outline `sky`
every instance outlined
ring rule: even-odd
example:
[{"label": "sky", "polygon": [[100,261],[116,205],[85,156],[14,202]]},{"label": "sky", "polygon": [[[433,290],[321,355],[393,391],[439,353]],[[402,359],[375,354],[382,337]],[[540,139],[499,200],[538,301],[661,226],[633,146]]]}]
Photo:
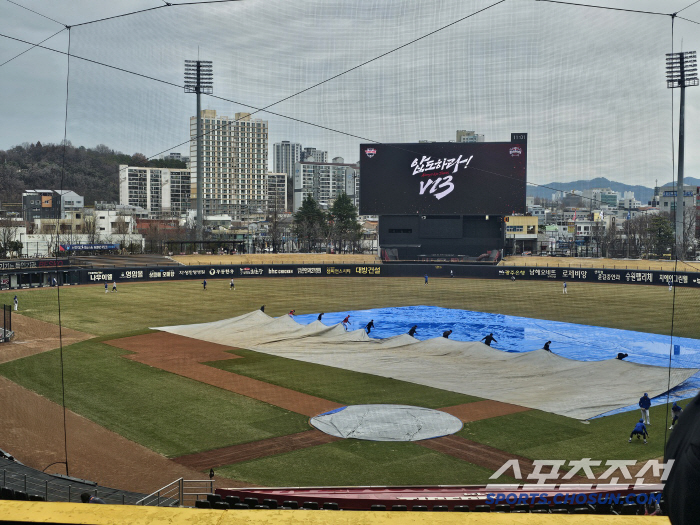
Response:
[{"label": "sky", "polygon": [[[0,0],[0,150],[27,142],[59,143],[65,135],[74,145],[92,147],[102,143],[117,151],[155,156],[171,150],[188,155],[189,117],[195,114],[195,96],[183,92],[183,64],[186,59],[212,60],[214,69],[214,96],[202,98],[202,107],[229,116],[271,106],[253,116],[269,121],[270,145],[286,139],[326,151],[351,163],[360,160],[359,144],[454,140],[457,129],[474,130],[490,141],[508,141],[512,132],[528,132],[528,181],[537,184],[603,177],[625,183],[651,186],[674,179],[680,91],[665,88],[665,53],[700,48],[700,4],[689,0],[593,0],[585,4],[666,13],[659,16],[533,0],[436,0],[430,3],[407,0],[244,0],[211,4],[166,6],[163,0]],[[686,176],[700,177],[700,101],[700,87],[686,89]],[[12,59],[32,46],[15,39],[35,44],[49,38],[44,44]],[[669,13],[680,11],[673,24]]]}]

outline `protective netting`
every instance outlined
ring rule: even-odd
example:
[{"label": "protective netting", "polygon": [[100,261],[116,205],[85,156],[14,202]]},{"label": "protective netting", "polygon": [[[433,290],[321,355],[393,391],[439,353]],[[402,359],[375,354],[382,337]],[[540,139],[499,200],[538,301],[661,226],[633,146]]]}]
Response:
[{"label": "protective netting", "polygon": [[[420,341],[406,334],[382,339],[371,339],[363,329],[348,331],[340,324],[327,326],[317,321],[301,326],[288,315],[273,319],[259,310],[238,317],[204,324],[158,327],[162,331],[211,342],[254,350],[278,356],[387,377],[541,410],[584,420],[631,404],[640,398],[640,386],[653,397],[668,391],[669,377],[667,368],[610,359],[603,361],[576,361],[542,350],[520,353],[502,352],[479,342],[460,342],[441,337]],[[670,387],[674,387],[696,374],[699,369],[676,369]]]},{"label": "protective netting", "polygon": [[[85,204],[119,201],[120,163],[137,164],[170,153],[192,154],[190,120],[195,114],[195,96],[184,92],[184,60],[210,60],[214,69],[214,94],[203,96],[202,108],[233,119],[241,111],[268,122],[268,132],[253,154],[266,171],[275,171],[273,145],[286,140],[353,164],[360,160],[359,144],[456,140],[456,130],[473,130],[487,141],[508,141],[511,133],[528,133],[528,197],[569,217],[548,223],[557,230],[555,245],[576,226],[570,213],[593,214],[598,206],[585,194],[572,205],[553,206],[554,193],[611,188],[622,196],[632,190],[643,208],[676,177],[679,95],[664,82],[665,54],[700,47],[700,5],[688,0],[598,0],[583,5],[541,0],[439,0],[434,2],[319,0],[251,0],[207,3],[124,0],[109,2],[20,0],[0,3],[0,87],[0,211],[21,214],[21,192],[34,188],[73,190],[86,197]],[[301,327],[286,317],[274,321],[258,315],[172,329],[180,333],[287,357],[399,379],[583,418],[635,405],[641,393],[673,392],[680,399],[697,394],[698,351],[700,298],[691,279],[661,298],[655,287],[611,283],[585,284],[564,309],[536,288],[519,288],[498,305],[486,304],[489,295],[501,295],[503,282],[480,283],[472,309],[497,313],[469,313],[475,324],[462,334],[460,325],[432,310],[415,310],[408,325],[419,325],[418,340],[407,339],[406,326],[367,309],[377,328],[371,335],[313,322]],[[243,422],[215,440],[201,430],[219,427],[218,413],[203,421],[198,409],[211,402],[212,392],[184,397],[182,384],[156,392],[142,387],[159,384],[138,367],[126,368],[120,359],[108,360],[100,339],[57,356],[45,342],[46,355],[17,360],[4,368],[3,376],[162,455],[214,449],[245,426]],[[71,329],[115,339],[152,325],[198,321],[238,315],[267,302],[275,316],[295,306],[301,311],[353,311],[354,329],[368,321],[353,309],[397,305],[435,304],[464,308],[446,292],[397,290],[378,277],[369,288],[351,282],[326,297],[328,280],[320,279],[302,298],[286,287],[280,297],[264,278],[250,285],[251,294],[233,304],[198,296],[175,285],[149,283],[147,293],[119,284],[124,303],[69,292],[77,286],[18,292],[23,316],[57,323]],[[641,220],[631,232],[623,222],[637,211],[621,203],[615,226],[563,242],[570,254],[639,257],[629,237],[645,239],[647,256],[664,257],[668,247]],[[700,159],[697,119],[699,89],[687,90],[686,184],[697,187]],[[59,443],[31,445],[38,469],[69,456],[65,410],[48,431]],[[185,425],[148,411],[159,394],[194,415]],[[169,230],[146,233],[147,241],[192,240],[192,217]],[[638,317],[659,335],[608,332],[594,323],[623,328]],[[565,326],[543,321],[497,318],[500,312],[530,317],[533,303],[545,317],[576,323]],[[28,230],[14,238],[24,244],[23,255],[44,252]],[[275,424],[250,416],[261,440]],[[475,342],[492,330],[501,347],[489,349]],[[204,161],[212,173],[232,168],[212,155]],[[120,242],[119,234],[95,231],[94,242]],[[205,146],[211,154],[217,130],[205,129]],[[9,409],[37,420],[19,401]],[[264,229],[243,224],[236,238]],[[286,231],[286,245],[297,248],[291,226]],[[611,360],[617,350],[631,354],[625,362]],[[455,329],[449,341],[438,337],[444,329]],[[553,355],[537,349],[551,339]],[[171,438],[174,427],[193,431]],[[0,287],[14,282],[2,272]],[[647,222],[657,211],[640,210]],[[109,445],[98,461],[108,464]],[[527,432],[512,439],[526,444]],[[259,484],[274,484],[274,480],[254,478]]]}]

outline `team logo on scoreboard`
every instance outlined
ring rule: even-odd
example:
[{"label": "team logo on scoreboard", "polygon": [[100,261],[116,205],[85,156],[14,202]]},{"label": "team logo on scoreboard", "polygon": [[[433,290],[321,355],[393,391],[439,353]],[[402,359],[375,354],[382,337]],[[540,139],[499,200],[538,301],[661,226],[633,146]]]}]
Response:
[{"label": "team logo on scoreboard", "polygon": [[376,149],[372,148],[368,148],[365,150],[365,154],[366,154],[368,158],[370,158],[374,157],[376,153]]},{"label": "team logo on scoreboard", "polygon": [[510,148],[509,152],[512,157],[519,156],[522,154],[522,150],[521,148],[517,146],[514,146]]}]

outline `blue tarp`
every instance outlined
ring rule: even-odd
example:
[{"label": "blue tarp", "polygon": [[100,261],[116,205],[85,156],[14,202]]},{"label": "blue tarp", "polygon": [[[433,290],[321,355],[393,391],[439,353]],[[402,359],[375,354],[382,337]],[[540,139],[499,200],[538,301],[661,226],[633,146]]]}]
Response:
[{"label": "blue tarp", "polygon": [[[423,340],[441,336],[446,330],[453,330],[450,339],[462,341],[478,341],[491,332],[496,340],[491,347],[508,352],[526,352],[541,349],[546,341],[552,341],[550,348],[553,352],[564,357],[581,361],[595,361],[615,358],[619,352],[628,353],[627,361],[663,367],[682,368],[700,368],[700,340],[594,326],[430,306],[410,306],[325,313],[321,321],[328,326],[338,323],[350,314],[350,329],[364,328],[371,319],[375,323],[369,337],[384,338],[406,333],[413,325],[417,326],[416,338]],[[670,400],[686,399],[695,396],[700,388],[700,373],[671,391]],[[294,316],[298,323],[307,324],[317,319],[319,313]],[[665,395],[653,399],[653,404],[662,404],[668,401]],[[619,411],[634,409],[638,407],[632,406]]]}]

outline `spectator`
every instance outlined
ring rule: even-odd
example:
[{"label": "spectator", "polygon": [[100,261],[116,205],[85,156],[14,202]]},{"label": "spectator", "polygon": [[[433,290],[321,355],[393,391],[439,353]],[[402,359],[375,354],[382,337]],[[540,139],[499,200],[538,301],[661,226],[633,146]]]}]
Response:
[{"label": "spectator", "polygon": [[100,498],[96,496],[92,496],[92,495],[86,492],[85,492],[81,494],[81,500],[83,503],[98,504],[105,504],[105,501]]}]

